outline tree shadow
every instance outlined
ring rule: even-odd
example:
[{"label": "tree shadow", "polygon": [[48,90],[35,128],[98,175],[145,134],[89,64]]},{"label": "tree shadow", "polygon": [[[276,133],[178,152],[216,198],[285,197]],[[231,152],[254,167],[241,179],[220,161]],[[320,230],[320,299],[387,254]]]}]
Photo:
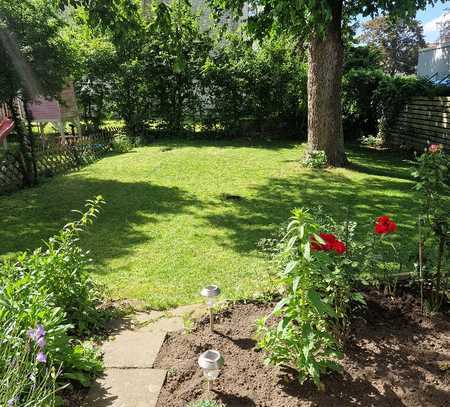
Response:
[{"label": "tree shadow", "polygon": [[192,207],[197,207],[202,205],[194,196],[179,188],[156,185],[149,182],[123,182],[83,177],[82,172],[63,177],[59,177],[36,188],[21,191],[8,200],[9,207],[4,208],[0,221],[0,255],[13,253],[35,247],[41,241],[55,234],[64,224],[79,217],[70,210],[83,208],[86,200],[101,194],[107,203],[102,209],[94,225],[90,227],[83,234],[80,242],[82,246],[90,250],[95,261],[102,263],[109,259],[122,256],[132,251],[134,246],[154,238],[154,237],[140,230],[138,225],[150,223],[158,223],[175,214],[188,213]]},{"label": "tree shadow", "polygon": [[231,394],[227,394],[219,391],[214,391],[215,394],[218,400],[223,403],[228,407],[256,407],[256,405],[254,401],[250,398],[246,396],[240,396]]},{"label": "tree shadow", "polygon": [[350,163],[348,169],[361,173],[377,176],[386,177],[392,177],[405,180],[411,180],[413,179],[411,175],[412,167],[411,161],[415,158],[409,152],[405,152],[392,150],[379,150],[362,146],[352,145],[348,147]]},{"label": "tree shadow", "polygon": [[399,236],[410,240],[414,230],[419,208],[412,189],[413,184],[408,180],[377,177],[351,177],[345,173],[332,170],[316,170],[285,178],[270,178],[265,184],[254,187],[249,196],[244,199],[230,203],[234,209],[220,214],[205,215],[204,219],[215,227],[225,229],[228,237],[225,243],[222,239],[221,244],[230,244],[237,251],[245,253],[254,250],[259,240],[263,238],[270,238],[280,230],[280,226],[286,223],[293,207],[305,207],[313,209],[321,207],[324,213],[332,216],[338,221],[342,222],[348,219],[359,223],[361,233],[365,233],[372,228],[374,217],[390,213],[399,224]]}]

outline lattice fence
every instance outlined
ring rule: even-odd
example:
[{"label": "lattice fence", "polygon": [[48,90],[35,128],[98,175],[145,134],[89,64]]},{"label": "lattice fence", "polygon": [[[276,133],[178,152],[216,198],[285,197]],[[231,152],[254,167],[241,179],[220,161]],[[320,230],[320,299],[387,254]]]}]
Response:
[{"label": "lattice fence", "polygon": [[[111,149],[113,137],[121,129],[117,128],[102,129],[98,134],[84,137],[70,137],[64,140],[54,137],[36,143],[35,152],[37,177],[47,177],[77,169],[100,158]],[[23,177],[21,169],[21,155],[18,153],[6,153],[5,157],[0,157],[0,194],[10,192],[19,189],[23,186]]]}]

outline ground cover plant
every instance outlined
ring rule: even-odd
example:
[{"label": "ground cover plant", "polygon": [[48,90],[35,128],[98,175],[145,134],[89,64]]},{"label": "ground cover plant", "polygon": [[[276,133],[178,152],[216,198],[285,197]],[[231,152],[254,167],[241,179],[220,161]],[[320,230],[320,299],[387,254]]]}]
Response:
[{"label": "ground cover plant", "polygon": [[85,212],[78,212],[79,219],[69,223],[41,247],[34,250],[21,253],[16,257],[0,262],[0,355],[2,356],[0,364],[0,404],[7,406],[53,406],[58,396],[56,392],[70,382],[83,386],[89,386],[92,379],[102,372],[102,364],[99,353],[87,337],[98,329],[106,319],[105,313],[98,310],[102,298],[99,288],[92,280],[87,272],[88,256],[77,244],[79,234],[93,221],[103,200],[99,197],[88,201]]},{"label": "ground cover plant", "polygon": [[160,142],[119,155],[112,155],[76,173],[55,177],[39,187],[0,197],[3,212],[0,222],[1,256],[7,257],[27,248],[38,247],[64,224],[73,219],[69,210],[83,205],[83,201],[101,192],[107,202],[101,214],[80,242],[94,260],[93,275],[96,280],[104,283],[113,297],[140,301],[140,305],[160,308],[199,301],[198,291],[206,282],[217,283],[223,290],[224,296],[232,299],[250,296],[267,288],[266,280],[267,260],[257,249],[258,242],[277,232],[294,206],[303,207],[320,205],[339,222],[347,218],[345,207],[352,215],[352,219],[362,224],[382,214],[396,214],[396,221],[403,226],[397,237],[406,244],[416,245],[414,238],[419,210],[411,176],[411,164],[403,161],[397,153],[381,152],[355,147],[349,149],[352,165],[347,169],[307,169],[300,162],[304,146],[292,141],[251,141],[247,139],[208,141],[175,139]]}]

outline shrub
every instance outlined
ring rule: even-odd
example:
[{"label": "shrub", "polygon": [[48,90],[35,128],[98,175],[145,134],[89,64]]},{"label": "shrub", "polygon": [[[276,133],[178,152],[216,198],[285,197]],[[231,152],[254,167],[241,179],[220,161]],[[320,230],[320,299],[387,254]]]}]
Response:
[{"label": "shrub", "polygon": [[[5,355],[4,360],[14,360],[17,353],[28,352],[30,358],[22,359],[20,368],[29,372],[27,377],[33,374],[37,381],[47,383],[50,379],[47,373],[61,370],[60,380],[67,379],[75,380],[84,385],[89,385],[91,379],[100,373],[102,369],[99,352],[88,342],[80,340],[80,336],[88,334],[105,320],[104,314],[97,310],[101,300],[100,291],[90,278],[86,269],[88,262],[85,253],[76,244],[80,232],[93,221],[102,202],[101,196],[86,204],[87,208],[79,220],[68,224],[54,237],[47,242],[44,248],[20,254],[16,260],[10,259],[0,265],[0,348]],[[20,399],[26,400],[31,390],[18,382],[17,387],[11,389]],[[0,382],[7,380],[10,373],[7,363],[0,366]],[[41,367],[34,375],[36,361]]]},{"label": "shrub", "polygon": [[396,235],[397,225],[390,217],[384,215],[377,218],[371,232],[360,241],[355,239],[357,224],[349,220],[343,224],[339,224],[319,208],[313,216],[311,212],[300,209],[295,209],[283,239],[277,243],[270,241],[271,250],[275,250],[275,259],[272,263],[279,268],[278,279],[283,297],[270,315],[258,322],[259,346],[268,353],[266,362],[280,365],[287,365],[297,370],[300,383],[309,378],[319,387],[321,375],[327,372],[340,369],[339,360],[348,331],[352,308],[366,304],[363,295],[355,289],[362,284],[378,284],[390,288],[393,280],[401,271],[401,255],[391,237]]},{"label": "shrub", "polygon": [[303,158],[302,162],[305,167],[312,168],[324,168],[327,164],[327,160],[325,152],[320,150],[316,150],[318,151],[312,151],[306,152]]},{"label": "shrub", "polygon": [[133,148],[133,144],[132,142],[127,135],[127,134],[122,131],[119,131],[115,136],[112,142],[112,151],[118,153],[126,153],[132,150]]},{"label": "shrub", "polygon": [[307,211],[298,209],[293,211],[293,216],[287,230],[281,255],[285,261],[279,277],[284,288],[284,297],[276,306],[272,314],[280,319],[276,326],[269,325],[270,318],[263,318],[258,325],[259,346],[268,352],[267,362],[277,364],[286,364],[296,369],[300,383],[310,377],[318,387],[320,383],[320,375],[330,370],[339,370],[338,360],[342,355],[338,339],[332,332],[331,324],[339,318],[341,302],[348,300],[336,298],[342,295],[348,295],[351,289],[345,288],[332,298],[328,290],[350,284],[337,268],[328,267],[327,257],[341,256],[346,250],[344,243],[331,234],[320,234],[320,227]]}]

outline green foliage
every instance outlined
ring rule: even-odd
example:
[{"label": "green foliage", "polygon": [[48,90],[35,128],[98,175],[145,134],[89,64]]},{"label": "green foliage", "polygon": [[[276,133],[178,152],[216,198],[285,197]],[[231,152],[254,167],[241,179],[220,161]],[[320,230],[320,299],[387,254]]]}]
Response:
[{"label": "green foliage", "polygon": [[446,297],[450,277],[448,263],[448,247],[450,240],[449,215],[450,177],[450,162],[449,155],[444,151],[443,146],[434,144],[429,146],[427,150],[417,157],[415,170],[412,174],[416,181],[415,189],[419,192],[422,206],[422,215],[419,220],[420,236],[421,241],[420,246],[422,260],[427,258],[426,264],[421,264],[421,280],[425,279],[431,281],[431,295],[428,301],[431,309],[439,309]]},{"label": "green foliage", "polygon": [[47,407],[51,407],[55,405],[56,380],[59,372],[52,367],[42,366],[36,359],[36,348],[29,342],[17,346],[12,346],[13,341],[10,335],[15,333],[10,332],[5,335],[1,335],[0,340],[0,405],[8,407],[34,407],[38,406]]},{"label": "green foliage", "polygon": [[448,88],[435,85],[427,79],[410,76],[393,76],[386,74],[380,69],[369,68],[352,68],[345,73],[343,79],[343,117],[346,134],[356,139],[364,135],[377,134],[386,143],[390,143],[386,130],[393,124],[403,108],[410,98],[416,96],[441,96],[450,94]]},{"label": "green foliage", "polygon": [[81,7],[76,8],[66,7],[65,14],[67,24],[63,31],[63,36],[71,46],[73,54],[76,55],[76,64],[73,73],[78,103],[82,106],[81,112],[83,119],[97,130],[102,122],[113,109],[112,100],[113,84],[113,75],[116,71],[116,51],[114,46],[107,35],[101,32],[98,27],[90,26],[88,15],[85,9]]},{"label": "green foliage", "polygon": [[60,34],[64,24],[56,1],[50,0],[33,0],[14,2],[7,0],[0,0],[0,55],[2,62],[0,69],[0,103],[6,103],[11,97],[22,96],[28,101],[37,95],[46,96],[56,96],[69,76],[73,61],[73,57],[67,44]]},{"label": "green foliage", "polygon": [[[80,214],[80,219],[67,225],[55,236],[45,243],[45,247],[21,254],[15,259],[10,259],[0,264],[0,335],[0,350],[9,354],[7,359],[10,363],[17,353],[25,351],[27,359],[20,359],[20,369],[28,371],[27,378],[35,369],[38,361],[40,367],[36,373],[35,378],[43,389],[48,389],[47,394],[50,398],[52,388],[48,387],[56,378],[56,372],[61,368],[61,378],[74,380],[88,386],[91,380],[103,370],[99,353],[89,342],[83,342],[77,338],[101,327],[105,317],[97,308],[101,300],[100,291],[91,279],[86,269],[88,262],[85,252],[76,245],[79,233],[92,222],[98,212],[102,201],[100,196],[86,204],[86,211]],[[31,389],[18,380],[16,388],[9,390],[20,397],[31,397]],[[44,343],[36,347],[36,338],[31,339],[29,330],[42,326]],[[0,382],[6,380],[9,374],[10,364],[0,365]],[[46,361],[37,360],[38,351],[42,352]],[[39,391],[33,397],[41,397]]]},{"label": "green foliage", "polygon": [[271,314],[280,319],[277,325],[270,324],[268,317],[259,322],[258,334],[260,338],[259,346],[268,352],[267,362],[278,364],[286,364],[297,370],[300,383],[310,377],[318,387],[321,375],[331,370],[340,370],[338,360],[342,355],[337,334],[332,334],[338,320],[347,317],[346,305],[351,297],[350,281],[333,257],[340,255],[329,253],[312,253],[311,238],[315,239],[320,243],[324,242],[318,235],[320,228],[308,211],[296,209],[288,226],[281,254],[284,259],[284,264],[279,276],[286,292]]},{"label": "green foliage", "polygon": [[261,132],[282,128],[293,130],[304,130],[306,126],[306,67],[303,54],[297,48],[295,40],[291,36],[268,37],[256,43],[247,40],[239,33],[229,33],[223,38],[219,38],[214,47],[214,51],[203,66],[203,88],[206,98],[203,104],[203,114],[200,118],[207,128],[224,128],[226,133],[234,133],[254,131]]},{"label": "green foliage", "polygon": [[326,155],[324,151],[309,151],[304,154],[304,157],[302,162],[305,167],[310,168],[322,168],[326,167],[327,163],[327,160]]},{"label": "green foliage", "polygon": [[236,15],[242,15],[244,4],[249,4],[252,9],[258,11],[249,18],[249,25],[251,30],[260,36],[262,36],[275,28],[280,31],[294,33],[300,37],[305,39],[325,34],[328,25],[337,9],[343,7],[343,13],[347,22],[357,15],[372,16],[379,14],[387,14],[395,18],[409,18],[415,16],[418,9],[424,9],[427,4],[432,4],[436,0],[404,0],[396,2],[384,0],[362,0],[347,2],[337,2],[318,0],[301,0],[294,2],[287,0],[208,0],[218,14],[222,15],[223,10],[230,10]]},{"label": "green foliage", "polygon": [[118,132],[120,133],[116,134],[113,140],[112,145],[112,150],[117,153],[126,153],[132,150],[133,148],[133,143],[129,138],[124,132]]},{"label": "green foliage", "polygon": [[426,47],[426,43],[423,34],[423,29],[420,23],[415,19],[408,20],[402,19],[393,19],[386,16],[381,16],[363,23],[362,39],[364,43],[371,45],[379,50],[381,57],[381,64],[385,72],[391,75],[398,74],[415,74],[419,50]]}]

